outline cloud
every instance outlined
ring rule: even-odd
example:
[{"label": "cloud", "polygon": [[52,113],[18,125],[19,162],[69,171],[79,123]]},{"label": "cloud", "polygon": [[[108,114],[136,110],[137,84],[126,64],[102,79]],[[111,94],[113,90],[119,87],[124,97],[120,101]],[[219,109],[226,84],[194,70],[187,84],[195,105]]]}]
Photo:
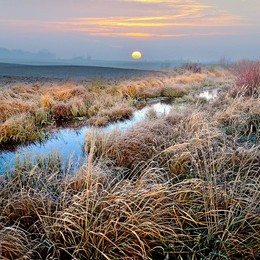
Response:
[{"label": "cloud", "polygon": [[[114,3],[115,11],[108,11],[107,16],[89,15],[86,17],[76,17],[71,19],[60,21],[4,21],[13,26],[19,26],[31,24],[31,28],[40,28],[51,31],[72,32],[80,33],[88,36],[103,37],[113,37],[146,39],[151,38],[156,39],[168,37],[189,37],[199,35],[206,35],[233,34],[234,27],[245,25],[243,18],[231,14],[222,10],[219,10],[215,7],[201,4],[198,0],[118,0]],[[156,5],[156,7],[148,8],[147,5]],[[120,13],[120,16],[114,15]]]},{"label": "cloud", "polygon": [[[175,37],[184,37],[198,35],[218,35],[222,33],[224,35],[228,34],[227,29],[230,28],[230,34],[234,34],[231,28],[244,25],[242,18],[217,9],[211,6],[202,5],[198,2],[191,0],[183,0],[185,1],[176,0],[121,0],[122,3],[131,2],[138,2],[143,5],[150,4],[158,4],[157,8],[152,8],[148,10],[142,6],[138,9],[144,11],[144,15],[126,16],[117,16],[77,18],[67,21],[54,22],[53,25],[57,26],[64,31],[75,31],[84,33],[91,36],[109,37],[142,38],[152,38]],[[133,11],[130,13],[137,13]],[[169,3],[171,6],[169,9]]]},{"label": "cloud", "polygon": [[120,1],[129,2],[138,2],[148,4],[152,3],[153,4],[162,3],[179,4],[183,5],[184,4],[189,4],[195,2],[192,0],[122,0]]}]

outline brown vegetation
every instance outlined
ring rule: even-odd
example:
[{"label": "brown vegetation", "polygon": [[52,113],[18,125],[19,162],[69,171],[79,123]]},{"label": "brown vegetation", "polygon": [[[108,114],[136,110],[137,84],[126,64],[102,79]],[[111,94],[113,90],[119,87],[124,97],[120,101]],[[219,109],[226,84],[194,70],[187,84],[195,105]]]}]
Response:
[{"label": "brown vegetation", "polygon": [[[27,159],[23,162],[17,160],[14,172],[8,172],[0,178],[0,259],[185,259],[260,259],[260,227],[259,184],[260,152],[259,148],[260,132],[260,97],[249,93],[235,95],[223,94],[213,102],[202,104],[198,102],[182,110],[172,110],[169,115],[157,118],[151,110],[150,119],[122,132],[117,130],[107,133],[100,131],[86,132],[85,149],[88,154],[88,160],[78,169],[72,170],[74,164],[66,166],[56,153],[46,158],[40,158],[34,163]],[[99,82],[84,86],[66,84],[61,86],[47,88],[42,86],[26,87],[20,86],[2,91],[0,98],[2,108],[0,131],[1,142],[23,142],[41,137],[40,129],[54,118],[87,115],[94,125],[104,125],[109,121],[129,117],[133,111],[133,106],[138,98],[173,93],[183,91],[187,93],[192,89],[214,82],[225,87],[231,82],[222,78],[222,72],[217,74],[214,70],[206,71],[202,68],[193,75],[192,68],[187,68],[179,74],[175,72],[171,75],[163,76],[159,79],[146,79],[136,82],[125,82],[111,86],[105,86]]]},{"label": "brown vegetation", "polygon": [[[259,123],[260,98],[239,97],[235,99],[224,95],[211,104],[207,104],[202,107],[192,107],[178,112],[172,111],[168,116],[144,122],[123,133],[116,131],[106,134],[102,132],[88,133],[86,137],[86,148],[89,152],[88,162],[72,175],[68,174],[69,170],[64,168],[59,157],[55,156],[39,160],[36,165],[29,162],[17,164],[14,174],[8,174],[1,180],[0,201],[0,254],[3,258],[14,259],[173,259],[256,259],[260,257],[259,243],[260,239],[259,192]],[[231,127],[232,131],[226,131]]]},{"label": "brown vegetation", "polygon": [[233,66],[233,71],[236,76],[236,80],[231,89],[231,93],[233,96],[238,95],[249,95],[247,96],[255,95],[259,95],[260,79],[260,61],[259,61],[242,60]]},{"label": "brown vegetation", "polygon": [[[135,108],[136,103],[140,100],[159,97],[171,97],[169,98],[182,97],[187,94],[193,89],[197,89],[207,85],[218,84],[224,80],[220,75],[215,72],[205,69],[199,72],[187,69],[185,72],[170,72],[154,77],[150,77],[133,81],[122,81],[117,83],[91,82],[84,81],[80,84],[71,82],[59,83],[52,85],[39,85],[25,86],[19,85],[8,88],[2,89],[0,93],[0,145],[9,142],[13,143],[34,140],[39,136],[43,136],[43,127],[47,125],[56,119],[64,119],[80,117],[85,117],[95,125],[102,125],[106,124],[110,121],[120,120],[131,116]],[[30,127],[27,126],[29,120],[19,121],[21,129],[26,129],[27,133],[22,138],[18,136],[21,130],[11,129],[14,125],[9,123],[19,118],[21,114],[27,114],[25,118],[30,118]]]}]

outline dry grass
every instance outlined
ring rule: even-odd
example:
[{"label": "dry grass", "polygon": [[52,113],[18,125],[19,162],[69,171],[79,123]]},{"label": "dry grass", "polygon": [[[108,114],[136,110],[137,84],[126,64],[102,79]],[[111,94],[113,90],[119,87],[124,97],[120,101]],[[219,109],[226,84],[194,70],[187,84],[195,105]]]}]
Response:
[{"label": "dry grass", "polygon": [[109,122],[109,118],[106,116],[94,116],[90,118],[88,122],[90,125],[99,127],[106,126]]},{"label": "dry grass", "polygon": [[48,95],[45,95],[41,97],[40,102],[40,106],[45,109],[50,110],[51,110],[55,102],[52,96]]},{"label": "dry grass", "polygon": [[[184,73],[175,71],[159,75],[155,77],[149,77],[129,82],[130,81],[110,82],[82,82],[82,84],[71,82],[67,82],[45,85],[36,84],[31,86],[18,85],[8,88],[2,89],[0,93],[0,126],[9,129],[14,125],[7,126],[8,122],[12,122],[18,118],[20,114],[26,113],[28,117],[35,117],[35,122],[36,132],[42,132],[44,127],[57,119],[69,119],[77,117],[89,118],[94,125],[104,125],[108,122],[129,117],[132,114],[134,107],[139,100],[145,100],[149,98],[164,97],[182,97],[188,94],[192,89],[202,87],[206,84],[219,84],[220,80],[226,81],[215,71],[214,73],[209,70],[204,69],[201,73],[193,72],[190,70]],[[14,136],[13,135],[20,132],[15,130],[5,132],[11,135],[5,134],[5,140],[14,143],[19,140],[25,140],[24,137]],[[26,122],[19,121],[21,128],[26,129],[27,120]],[[27,134],[26,141],[34,140],[36,138]]]},{"label": "dry grass", "polygon": [[108,117],[110,121],[115,121],[129,118],[132,114],[133,114],[134,110],[130,105],[129,103],[121,103],[114,106],[109,109],[104,110],[99,113],[103,116],[104,116]]},{"label": "dry grass", "polygon": [[100,126],[104,126],[110,122],[129,118],[133,113],[134,111],[133,105],[135,104],[130,105],[131,103],[124,99],[117,97],[119,96],[114,96],[114,97],[109,94],[102,96],[94,102],[93,103],[88,109],[87,113],[90,118],[87,122],[91,125]]},{"label": "dry grass", "polygon": [[190,89],[186,86],[182,86],[178,85],[179,81],[174,78],[168,77],[160,79],[147,79],[142,81],[134,82],[126,82],[118,88],[118,92],[122,95],[126,97],[135,98],[153,98],[162,96],[163,97],[179,97],[184,95],[188,93]]},{"label": "dry grass", "polygon": [[125,133],[118,135],[116,139],[111,141],[110,145],[107,149],[107,156],[112,159],[115,160],[118,165],[122,167],[127,167],[134,166],[141,163],[146,161],[154,156],[158,151],[157,149],[160,147],[164,147],[166,142],[165,137],[167,134],[168,136],[171,131],[169,124],[164,120],[154,121],[150,121],[143,123],[139,124],[138,127],[133,128]]},{"label": "dry grass", "polygon": [[53,99],[60,101],[66,101],[76,96],[79,97],[84,97],[86,98],[88,93],[87,89],[82,86],[79,86],[74,83],[65,83],[64,85],[60,86],[59,85],[51,88],[51,89],[48,90],[46,94],[48,95],[48,94],[53,97]]},{"label": "dry grass", "polygon": [[231,129],[234,133],[236,132],[241,135],[249,135],[255,133],[259,137],[259,131],[260,107],[259,99],[249,98],[243,100],[239,99],[235,99],[231,105],[231,100],[227,98],[228,99],[221,102],[224,102],[222,112],[218,111],[215,112],[213,119],[216,120],[230,130]]},{"label": "dry grass", "polygon": [[154,78],[149,78],[141,81],[136,81],[138,82],[133,81],[129,82],[125,82],[118,86],[117,92],[121,95],[126,96],[124,97],[136,98],[140,97],[144,98],[160,96],[161,92],[162,89],[164,85],[162,81],[160,79]]},{"label": "dry grass", "polygon": [[[194,106],[178,111],[173,111],[167,116],[143,122],[125,132],[114,131],[110,133],[98,132],[88,132],[85,143],[85,148],[88,153],[88,161],[79,169],[72,170],[73,166],[68,162],[68,167],[64,167],[64,162],[56,155],[40,159],[36,162],[17,162],[13,173],[6,173],[0,180],[0,259],[185,259],[259,259],[260,255],[259,245],[260,241],[259,169],[260,155],[259,145],[260,133],[260,98],[242,96],[235,99],[225,94],[212,103],[201,106]],[[204,74],[223,79],[213,71],[206,73],[196,73],[197,78],[185,72],[182,76],[185,82],[177,84],[181,76],[175,73],[170,78],[150,79],[105,88],[101,83],[92,84],[89,88],[81,86],[64,85],[63,89],[56,87],[47,90],[40,86],[5,89],[0,98],[4,114],[0,128],[1,142],[23,142],[40,136],[39,126],[48,123],[53,116],[62,117],[88,115],[98,125],[104,125],[109,121],[129,117],[133,111],[129,101],[143,93],[143,97],[152,96],[167,90],[183,90],[187,81],[199,80],[199,84],[205,83]],[[24,100],[11,108],[10,101]],[[36,106],[28,108],[32,101]]]},{"label": "dry grass", "polygon": [[183,96],[188,94],[191,88],[187,87],[189,86],[184,86],[174,85],[176,86],[172,85],[174,86],[166,86],[162,91],[162,96],[172,98],[184,97]]},{"label": "dry grass", "polygon": [[201,73],[202,71],[202,65],[197,63],[188,63],[186,64],[185,64],[181,66],[181,70],[185,71],[189,71],[195,73]]},{"label": "dry grass", "polygon": [[[260,99],[242,97],[235,99],[225,96],[213,103],[202,107],[192,107],[177,113],[173,111],[168,116],[144,122],[123,133],[115,131],[107,134],[100,132],[87,133],[85,148],[89,151],[88,162],[73,174],[69,174],[69,169],[62,167],[62,161],[56,156],[39,160],[35,165],[29,161],[18,164],[14,174],[8,174],[0,180],[0,256],[9,259],[256,259],[260,257],[259,174],[259,139],[242,141],[243,136],[259,135],[259,115]],[[231,126],[235,129],[232,135],[227,135],[225,130]],[[254,122],[255,127],[250,127],[250,122]]]},{"label": "dry grass", "polygon": [[0,112],[1,110],[0,119],[1,124],[13,116],[18,114],[20,113],[24,113],[28,111],[35,111],[36,106],[35,105],[34,103],[30,102],[25,102],[22,100],[16,99],[18,100],[2,100],[0,104]]},{"label": "dry grass", "polygon": [[[205,111],[186,111],[178,115],[173,114],[164,119],[140,124],[126,133],[111,136],[107,139],[103,137],[95,144],[99,152],[99,146],[103,146],[98,155],[115,161],[116,165],[129,168],[143,177],[143,172],[149,172],[156,165],[165,170],[168,176],[174,180],[174,187],[178,186],[179,192],[184,195],[175,205],[175,215],[174,223],[181,223],[180,239],[177,244],[181,241],[186,245],[178,251],[174,245],[173,247],[176,255],[181,255],[183,251],[190,251],[189,256],[206,258],[211,257],[219,257],[239,259],[243,257],[258,258],[260,253],[258,246],[260,240],[259,233],[260,229],[259,206],[260,195],[258,189],[260,180],[258,175],[260,154],[259,149],[259,115],[260,99],[231,99],[226,96],[221,102],[217,101]],[[222,131],[231,126],[235,129],[231,138]],[[250,135],[256,135],[255,144],[250,142]],[[187,182],[191,185],[189,190],[183,190]],[[188,205],[183,209],[177,209],[179,205]],[[163,170],[160,176],[165,176]],[[180,211],[186,215],[180,216]],[[249,139],[243,140],[244,135]]]},{"label": "dry grass", "polygon": [[88,114],[88,103],[86,104],[85,100],[81,97],[73,97],[75,98],[71,98],[68,104],[68,105],[70,108],[70,115],[74,117],[79,117],[84,116]]},{"label": "dry grass", "polygon": [[[41,138],[43,135],[41,131],[39,131],[34,117],[25,113],[23,114],[17,115],[12,117],[4,122],[4,123],[0,125],[0,144],[9,143],[23,143],[29,141],[34,141]],[[39,120],[42,122],[38,122],[38,123],[42,123],[43,118]]]},{"label": "dry grass", "polygon": [[235,96],[238,95],[249,95],[247,96],[255,95],[259,95],[260,79],[260,61],[259,61],[242,60],[233,66],[233,71],[236,76],[236,78],[235,82],[230,89],[231,95]]},{"label": "dry grass", "polygon": [[185,84],[189,83],[200,82],[204,80],[205,78],[206,80],[207,74],[203,73],[195,73],[197,74],[189,73],[185,73],[185,74],[177,76],[176,78],[176,82],[178,83]]},{"label": "dry grass", "polygon": [[1,228],[0,235],[0,253],[1,259],[7,260],[8,259],[19,259],[22,255],[23,259],[32,259],[33,255],[32,252],[32,248],[33,242],[29,237],[28,233],[22,229],[20,229],[15,226],[14,227],[10,226],[11,227],[5,227]]},{"label": "dry grass", "polygon": [[[150,159],[158,153],[158,149],[162,151],[176,137],[177,144],[182,143],[189,143],[189,147],[200,145],[209,141],[204,138],[208,138],[213,141],[210,145],[215,142],[219,142],[219,138],[224,142],[223,137],[231,135],[236,140],[254,137],[257,140],[259,140],[259,126],[260,104],[259,99],[252,98],[243,100],[229,98],[226,94],[210,105],[209,109],[204,109],[204,111],[196,111],[196,109],[192,108],[181,111],[173,112],[166,118],[141,123],[127,132],[118,134],[115,140],[113,134],[110,139],[106,142],[106,156],[111,159],[115,160],[118,165],[125,167],[134,167],[141,162],[145,162]],[[184,165],[183,160],[190,157],[186,154],[178,164]],[[97,145],[97,152],[99,149],[100,141]]]}]

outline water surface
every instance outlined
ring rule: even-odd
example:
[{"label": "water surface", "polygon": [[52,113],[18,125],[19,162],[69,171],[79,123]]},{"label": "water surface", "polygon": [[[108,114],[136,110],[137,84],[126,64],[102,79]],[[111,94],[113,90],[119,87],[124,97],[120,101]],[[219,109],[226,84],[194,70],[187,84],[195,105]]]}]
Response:
[{"label": "water surface", "polygon": [[132,117],[127,120],[115,122],[109,124],[105,127],[97,127],[85,126],[81,128],[77,129],[68,128],[62,129],[50,134],[48,138],[45,142],[37,142],[33,144],[17,146],[14,151],[4,151],[0,152],[0,174],[2,174],[8,169],[14,168],[15,162],[18,157],[23,161],[25,157],[30,159],[30,160],[34,161],[41,156],[46,156],[53,153],[57,152],[61,156],[64,161],[68,161],[70,159],[74,162],[79,162],[82,158],[86,160],[86,155],[84,151],[84,141],[86,132],[96,130],[98,129],[107,132],[116,129],[123,131],[146,119],[148,111],[151,109],[156,112],[157,116],[165,115],[169,113],[172,107],[173,106],[162,101],[156,103],[148,105],[140,110],[135,111]]},{"label": "water surface", "polygon": [[[120,131],[124,131],[138,123],[144,121],[147,117],[150,114],[158,116],[167,115],[170,111],[172,109],[182,106],[182,104],[175,104],[170,100],[162,100],[155,103],[149,104],[143,108],[134,112],[131,118],[127,119],[127,120],[111,123],[104,127],[97,127],[85,126],[77,129],[69,128],[60,129],[52,133],[50,133],[48,139],[44,142],[35,142],[34,144],[17,146],[13,151],[0,151],[0,174],[3,174],[8,169],[13,169],[17,158],[23,159],[28,158],[32,161],[36,161],[37,158],[41,157],[45,157],[56,152],[60,155],[64,162],[67,162],[70,158],[74,163],[87,159],[87,155],[84,150],[84,140],[87,131],[101,130],[105,132],[108,132],[114,129],[119,129]],[[206,90],[201,93],[197,94],[198,96],[206,99],[209,101],[217,97],[218,93],[218,90],[215,89],[211,90]]]}]

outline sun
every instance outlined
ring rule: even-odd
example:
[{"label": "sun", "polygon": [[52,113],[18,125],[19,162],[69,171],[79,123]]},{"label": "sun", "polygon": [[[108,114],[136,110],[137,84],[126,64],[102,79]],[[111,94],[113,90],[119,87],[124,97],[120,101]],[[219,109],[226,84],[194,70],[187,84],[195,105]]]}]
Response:
[{"label": "sun", "polygon": [[136,60],[140,59],[142,57],[142,53],[139,51],[136,51],[132,52],[132,58]]}]

